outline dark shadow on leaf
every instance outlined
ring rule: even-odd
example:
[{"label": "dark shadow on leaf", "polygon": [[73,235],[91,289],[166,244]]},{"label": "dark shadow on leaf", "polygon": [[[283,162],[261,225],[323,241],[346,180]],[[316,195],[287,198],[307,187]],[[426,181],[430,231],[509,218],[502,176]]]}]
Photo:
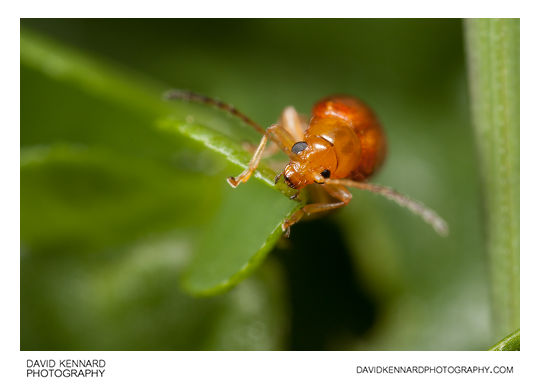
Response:
[{"label": "dark shadow on leaf", "polygon": [[287,246],[275,251],[285,268],[290,300],[291,319],[290,332],[290,344],[285,348],[292,350],[324,350],[347,349],[346,340],[353,340],[365,334],[374,324],[377,310],[375,301],[362,289],[362,285],[355,277],[350,253],[346,248],[338,226],[329,219],[303,222],[293,227],[290,241]]}]

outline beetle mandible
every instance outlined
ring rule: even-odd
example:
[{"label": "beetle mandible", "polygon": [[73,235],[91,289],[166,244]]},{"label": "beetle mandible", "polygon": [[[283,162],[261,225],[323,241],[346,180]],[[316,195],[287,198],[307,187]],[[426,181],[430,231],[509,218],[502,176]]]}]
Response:
[{"label": "beetle mandible", "polygon": [[435,212],[422,204],[399,193],[391,188],[366,182],[367,178],[380,168],[386,156],[386,140],[383,130],[374,113],[366,104],[354,97],[345,95],[336,95],[324,98],[314,105],[311,118],[307,124],[292,106],[283,109],[279,122],[270,126],[266,130],[232,106],[212,98],[188,91],[173,90],[166,94],[166,99],[178,99],[209,104],[224,110],[241,119],[263,135],[246,169],[236,177],[230,177],[226,180],[235,188],[240,184],[248,181],[258,166],[269,140],[273,143],[273,150],[280,149],[288,155],[290,161],[276,178],[276,184],[281,176],[289,187],[298,190],[310,184],[319,184],[336,201],[327,203],[319,202],[308,204],[296,212],[283,223],[282,227],[288,236],[291,226],[300,220],[304,215],[331,210],[347,205],[353,196],[347,187],[353,187],[381,195],[405,207],[431,225],[438,234],[447,235],[448,229],[446,222]]}]

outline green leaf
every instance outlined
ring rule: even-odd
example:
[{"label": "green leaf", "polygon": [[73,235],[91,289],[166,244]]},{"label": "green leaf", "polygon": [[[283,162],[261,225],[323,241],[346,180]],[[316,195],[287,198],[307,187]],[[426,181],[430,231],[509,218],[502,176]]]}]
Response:
[{"label": "green leaf", "polygon": [[281,271],[275,264],[267,263],[236,289],[218,297],[200,299],[191,297],[177,289],[178,271],[186,266],[192,245],[191,237],[182,231],[175,230],[161,234],[149,236],[142,240],[108,251],[95,253],[85,258],[78,253],[62,258],[27,255],[21,259],[21,326],[21,350],[273,350],[283,348],[284,306],[281,286]]},{"label": "green leaf", "polygon": [[[277,193],[265,187],[262,183],[254,181],[241,186],[236,190],[232,190],[227,185],[223,187],[223,201],[220,209],[215,218],[202,230],[201,241],[194,258],[183,279],[183,286],[189,291],[195,294],[213,294],[232,287],[248,275],[258,266],[282,235],[281,225],[284,217],[288,216],[297,206],[297,202],[281,198],[276,198]],[[264,216],[265,220],[256,220],[260,216]]]},{"label": "green leaf", "polygon": [[519,19],[467,19],[465,25],[473,119],[480,162],[483,187],[487,247],[490,263],[493,306],[493,321],[495,334],[498,338],[519,327],[520,314],[519,259],[519,204],[520,186],[519,143]]},{"label": "green leaf", "polygon": [[[287,198],[294,192],[281,184],[274,186],[273,179],[275,172],[263,164],[248,183],[232,190],[226,182],[226,177],[239,173],[249,163],[250,155],[240,144],[257,136],[253,129],[223,112],[207,106],[163,100],[161,96],[168,87],[153,83],[122,68],[83,55],[73,50],[37,36],[23,29],[21,33],[21,83],[24,91],[21,97],[22,133],[21,142],[23,146],[21,182],[23,200],[22,242],[36,248],[46,248],[70,243],[75,247],[87,243],[95,247],[107,245],[141,235],[152,228],[198,227],[206,231],[191,263],[184,284],[193,294],[216,293],[233,286],[252,273],[272,248],[281,235],[280,224],[303,203],[303,195],[298,201]],[[42,130],[44,122],[52,129]],[[218,156],[207,156],[208,149]],[[85,149],[80,151],[73,149],[79,146]],[[47,220],[34,220],[39,216]]]},{"label": "green leaf", "polygon": [[211,189],[214,180],[203,175],[176,171],[136,157],[131,157],[101,149],[62,144],[50,146],[25,147],[21,152],[21,229],[22,243],[27,251],[60,253],[97,251],[108,246],[121,244],[148,233],[176,227],[191,228],[208,220],[211,213],[213,195]]},{"label": "green leaf", "polygon": [[520,330],[518,330],[509,335],[500,341],[488,350],[492,351],[520,351]]}]

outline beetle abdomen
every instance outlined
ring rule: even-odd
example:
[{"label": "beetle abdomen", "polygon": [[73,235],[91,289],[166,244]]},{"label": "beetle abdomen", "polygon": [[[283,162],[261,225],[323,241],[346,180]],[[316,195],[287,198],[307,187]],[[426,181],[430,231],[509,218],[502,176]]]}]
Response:
[{"label": "beetle abdomen", "polygon": [[360,156],[355,166],[346,177],[356,180],[363,180],[372,175],[383,163],[386,153],[386,141],[384,133],[381,126],[372,110],[365,104],[359,100],[353,97],[341,95],[337,95],[323,99],[315,104],[312,113],[314,118],[331,118],[343,120],[349,123],[358,140],[354,144],[353,153],[338,153],[338,158],[348,156]]}]

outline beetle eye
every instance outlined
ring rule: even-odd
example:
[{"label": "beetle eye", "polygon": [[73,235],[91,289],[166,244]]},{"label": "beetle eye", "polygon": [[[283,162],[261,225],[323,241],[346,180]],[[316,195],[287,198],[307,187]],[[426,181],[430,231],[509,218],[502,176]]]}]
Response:
[{"label": "beetle eye", "polygon": [[330,170],[326,169],[322,172],[321,171],[321,176],[323,176],[325,178],[329,178],[331,173],[330,174]]},{"label": "beetle eye", "polygon": [[307,143],[302,141],[303,142],[298,142],[293,145],[291,151],[296,154],[298,154],[307,148],[308,144]]}]

